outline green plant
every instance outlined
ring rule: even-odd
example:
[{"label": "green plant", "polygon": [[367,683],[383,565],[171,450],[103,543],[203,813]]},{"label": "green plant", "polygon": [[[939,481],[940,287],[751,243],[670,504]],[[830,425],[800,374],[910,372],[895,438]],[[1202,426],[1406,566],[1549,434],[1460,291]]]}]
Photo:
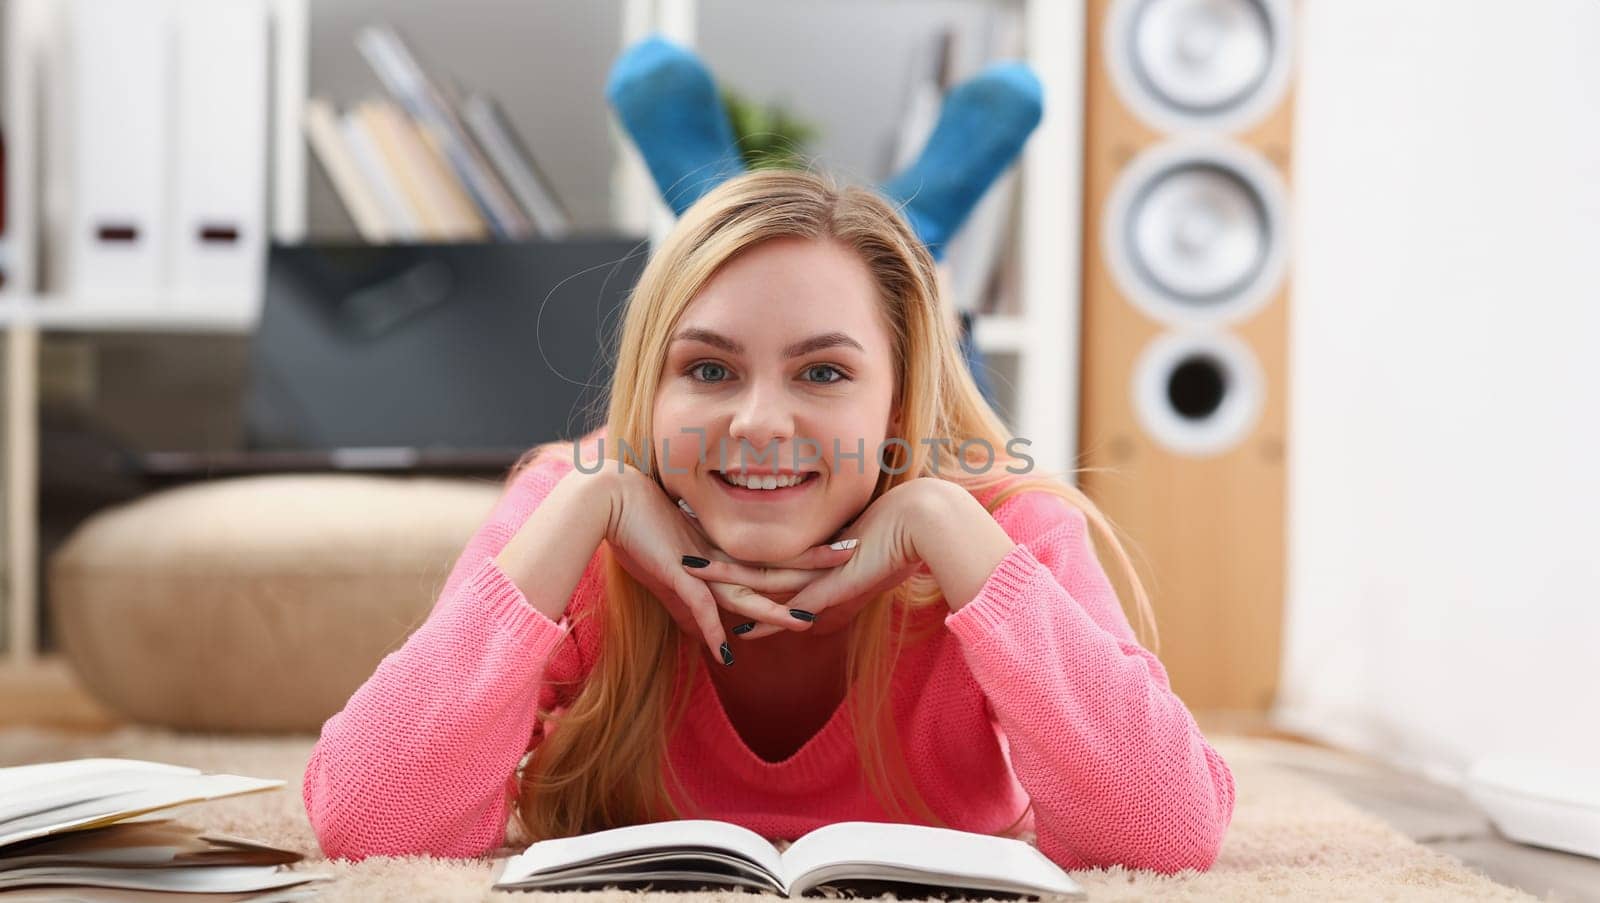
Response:
[{"label": "green plant", "polygon": [[815,125],[796,116],[778,104],[760,105],[729,89],[723,89],[721,93],[723,104],[745,163],[750,169],[767,168],[804,168],[809,145],[819,132]]}]

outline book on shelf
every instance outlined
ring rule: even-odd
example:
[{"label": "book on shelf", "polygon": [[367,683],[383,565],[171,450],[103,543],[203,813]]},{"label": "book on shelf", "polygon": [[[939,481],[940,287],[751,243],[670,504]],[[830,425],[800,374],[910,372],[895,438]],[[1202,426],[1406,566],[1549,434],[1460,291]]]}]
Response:
[{"label": "book on shelf", "polygon": [[340,113],[326,98],[308,99],[303,125],[312,148],[364,239],[375,244],[393,241],[477,241],[489,238],[563,237],[571,233],[571,215],[498,104],[483,92],[472,92],[462,99],[451,84],[435,79],[423,70],[402,38],[388,26],[367,26],[357,34],[357,46],[384,86],[388,98],[365,100]]},{"label": "book on shelf", "polygon": [[553,191],[550,184],[496,102],[479,91],[468,95],[463,104],[463,118],[516,198],[543,235],[561,238],[570,232],[570,215]]},{"label": "book on shelf", "polygon": [[530,237],[536,232],[533,222],[518,204],[462,121],[457,100],[449,86],[431,77],[419,64],[404,40],[390,26],[365,26],[356,36],[357,47],[395,101],[422,126],[435,132],[446,158],[479,206],[497,237],[515,239]]},{"label": "book on shelf", "polygon": [[303,122],[308,141],[314,154],[324,169],[362,238],[369,243],[383,243],[391,240],[391,227],[366,176],[344,142],[337,114],[331,103],[321,98],[312,98],[306,102]]},{"label": "book on shelf", "polygon": [[357,104],[353,110],[346,114],[349,119],[359,123],[377,156],[376,165],[382,171],[374,174],[375,179],[386,181],[395,190],[400,202],[416,225],[418,236],[423,239],[435,239],[439,236],[441,227],[437,212],[426,196],[415,171],[403,157],[399,144],[390,130],[387,115],[377,103],[369,100]]},{"label": "book on shelf", "polygon": [[488,236],[487,223],[436,149],[425,137],[415,122],[390,100],[371,100],[358,105],[358,110],[367,129],[374,136],[386,162],[419,215],[425,237],[435,240],[481,240]]},{"label": "book on shelf", "polygon": [[403,193],[398,181],[385,163],[375,139],[357,110],[347,110],[339,116],[340,133],[352,157],[374,194],[393,235],[404,241],[416,241],[424,236],[416,213]]},{"label": "book on shelf", "polygon": [[830,824],[808,832],[782,851],[751,829],[720,820],[684,819],[642,824],[535,842],[523,852],[499,862],[494,889],[541,890],[618,887],[639,889],[746,888],[795,898],[819,890],[924,896],[941,889],[975,894],[1081,900],[1088,897],[1081,886],[1033,846],[1021,840],[952,829],[908,824],[853,821]]},{"label": "book on shelf", "polygon": [[229,900],[269,903],[309,899],[316,893],[315,884],[332,876],[290,868],[304,856],[235,836],[207,831],[155,814],[172,807],[278,789],[286,782],[211,772],[163,763],[119,758],[88,758],[0,768],[0,897],[9,903],[26,900]]}]

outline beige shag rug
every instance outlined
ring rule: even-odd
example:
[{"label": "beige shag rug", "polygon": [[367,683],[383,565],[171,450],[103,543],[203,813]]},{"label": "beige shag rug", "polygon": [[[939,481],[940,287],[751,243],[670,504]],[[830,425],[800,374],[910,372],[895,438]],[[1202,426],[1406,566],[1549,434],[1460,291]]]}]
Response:
[{"label": "beige shag rug", "polygon": [[[1229,901],[1526,901],[1534,897],[1496,883],[1453,858],[1414,843],[1394,829],[1309,780],[1273,764],[1282,742],[1222,736],[1209,739],[1228,761],[1238,784],[1235,815],[1219,859],[1209,872],[1171,875],[1114,868],[1072,872],[1094,903],[1143,899]],[[156,760],[207,770],[286,780],[281,790],[169,810],[187,823],[300,851],[309,857],[297,867],[335,875],[317,899],[330,901],[407,900],[452,901],[511,899],[530,902],[625,897],[636,903],[702,903],[716,900],[749,903],[750,893],[620,892],[510,893],[492,891],[492,860],[440,860],[427,857],[378,857],[358,863],[323,861],[300,802],[299,783],[315,737],[307,736],[252,737],[179,734],[143,727],[125,727],[103,734],[76,734],[31,728],[0,729],[0,767],[96,755]]]}]

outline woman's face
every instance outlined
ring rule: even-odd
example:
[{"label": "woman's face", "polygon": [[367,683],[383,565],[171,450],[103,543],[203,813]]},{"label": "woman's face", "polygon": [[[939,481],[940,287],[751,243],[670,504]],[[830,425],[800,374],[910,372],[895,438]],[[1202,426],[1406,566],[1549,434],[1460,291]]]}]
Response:
[{"label": "woman's face", "polygon": [[[870,271],[850,248],[832,240],[781,238],[764,241],[724,263],[691,302],[671,338],[653,407],[654,445],[663,484],[672,498],[686,501],[715,546],[739,561],[777,563],[828,539],[866,507],[878,478],[878,449],[890,433],[895,375],[890,335]],[[792,488],[745,488],[729,485],[723,474],[746,471],[779,479],[797,474],[805,480]]]}]

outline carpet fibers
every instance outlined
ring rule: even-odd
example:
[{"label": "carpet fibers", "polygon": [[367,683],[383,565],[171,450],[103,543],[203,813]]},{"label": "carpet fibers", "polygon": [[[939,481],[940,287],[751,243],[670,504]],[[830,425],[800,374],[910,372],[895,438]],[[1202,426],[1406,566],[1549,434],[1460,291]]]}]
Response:
[{"label": "carpet fibers", "polygon": [[[1171,876],[1119,868],[1073,871],[1092,901],[1160,900],[1291,901],[1313,900],[1520,901],[1537,899],[1494,882],[1454,858],[1416,844],[1385,823],[1311,781],[1274,765],[1274,741],[1220,735],[1210,739],[1234,771],[1238,792],[1233,822],[1217,863],[1206,873],[1186,872]],[[690,903],[714,900],[749,902],[749,893],[621,892],[512,893],[491,891],[493,860],[440,860],[427,857],[377,857],[358,863],[323,861],[299,798],[300,779],[315,738],[310,736],[252,737],[186,734],[130,726],[103,733],[80,734],[28,727],[0,729],[0,766],[95,756],[149,759],[214,771],[285,780],[287,786],[277,791],[169,810],[184,822],[304,852],[309,860],[296,867],[334,875],[318,899],[330,901],[405,900],[470,901],[493,899],[572,901],[575,897]]]}]

